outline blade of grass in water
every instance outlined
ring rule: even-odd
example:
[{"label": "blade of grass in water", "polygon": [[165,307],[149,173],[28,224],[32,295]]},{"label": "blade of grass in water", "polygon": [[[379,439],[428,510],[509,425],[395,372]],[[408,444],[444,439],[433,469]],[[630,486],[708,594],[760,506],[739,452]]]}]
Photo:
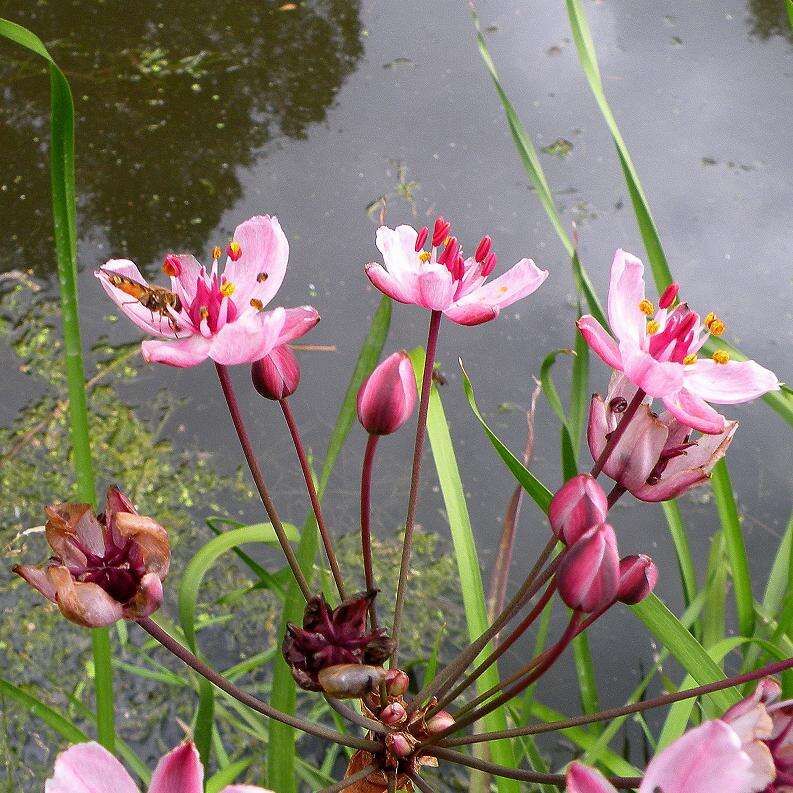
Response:
[{"label": "blade of grass in water", "polygon": [[661,503],[675,548],[677,558],[685,605],[690,606],[697,594],[697,584],[696,573],[688,539],[677,502],[673,500]]},{"label": "blade of grass in water", "polygon": [[[391,300],[383,296],[373,317],[369,332],[364,342],[332,432],[317,489],[320,500],[324,493],[337,458],[355,419],[357,392],[363,379],[369,375],[376,365],[388,335],[391,318]],[[268,774],[268,786],[281,793],[294,793],[296,789],[295,758],[295,731],[281,723],[270,722],[267,760]],[[296,702],[296,687],[289,668],[279,653],[274,664],[271,704],[282,711],[294,713]],[[310,582],[318,545],[318,532],[315,518],[311,512],[304,526],[297,552],[301,568]],[[296,584],[291,581],[282,614],[278,637],[283,636],[288,622],[302,622],[303,598]]]},{"label": "blade of grass in water", "polygon": [[[51,190],[65,357],[65,364],[68,387],[71,438],[78,500],[96,505],[96,493],[89,432],[84,370],[79,322],[76,251],[77,232],[76,227],[74,152],[74,108],[69,83],[40,39],[26,28],[0,18],[0,34],[44,59],[49,67],[51,104],[50,113],[51,140],[50,149]],[[110,635],[107,628],[92,630],[93,663],[97,718],[97,733],[100,743],[112,751],[115,737]]]}]

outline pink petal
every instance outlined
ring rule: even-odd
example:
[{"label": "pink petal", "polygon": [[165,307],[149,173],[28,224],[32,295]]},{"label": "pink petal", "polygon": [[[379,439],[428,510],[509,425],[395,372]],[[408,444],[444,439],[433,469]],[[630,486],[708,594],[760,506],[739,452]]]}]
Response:
[{"label": "pink petal", "polygon": [[404,288],[416,277],[421,268],[421,262],[415,249],[417,234],[416,230],[406,225],[402,225],[394,229],[382,225],[376,232],[376,244],[383,257],[385,268],[391,276]]},{"label": "pink petal", "polygon": [[640,793],[653,793],[659,789],[666,793],[721,793],[755,793],[765,788],[770,779],[761,782],[756,779],[749,756],[742,750],[739,736],[722,720],[711,720],[686,733],[656,756],[649,765],[640,788]]},{"label": "pink petal", "polygon": [[420,305],[429,310],[436,310],[443,311],[450,305],[456,288],[456,284],[447,268],[440,264],[427,263],[418,276],[417,287]]},{"label": "pink petal", "polygon": [[190,367],[200,364],[207,358],[211,344],[211,340],[197,334],[172,342],[167,342],[152,340],[143,341],[141,350],[143,357],[148,363],[161,363],[180,368]]},{"label": "pink petal", "polygon": [[619,341],[629,341],[638,347],[646,336],[646,317],[638,306],[645,296],[645,286],[643,276],[644,267],[641,260],[620,249],[616,251],[612,265],[608,299],[608,317],[611,330]]},{"label": "pink petal", "polygon": [[290,308],[285,310],[285,321],[278,337],[278,345],[284,344],[301,337],[311,330],[320,320],[320,315],[312,306],[302,306],[300,307]]},{"label": "pink petal", "polygon": [[146,287],[147,282],[134,263],[128,260],[110,260],[101,268],[94,273],[105,291],[127,317],[140,328],[150,334],[167,338],[175,338],[175,334],[167,318],[146,308],[137,300],[116,287],[111,285],[108,280],[108,272],[119,274],[129,278]]},{"label": "pink petal", "polygon": [[692,366],[686,368],[684,383],[687,390],[708,401],[719,404],[736,404],[750,401],[771,391],[780,390],[779,381],[774,373],[753,361],[729,361],[722,365],[710,359],[700,359]]},{"label": "pink petal", "polygon": [[123,618],[133,620],[150,615],[160,608],[163,598],[163,590],[161,578],[156,573],[147,573],[142,577],[137,594],[123,607]]},{"label": "pink petal", "polygon": [[588,767],[574,761],[568,768],[566,776],[566,793],[616,793],[616,789],[596,770]]},{"label": "pink petal", "polygon": [[201,274],[202,266],[192,254],[174,254],[179,261],[180,271],[179,276],[171,278],[172,290],[178,295],[185,305],[190,305],[196,296],[198,280]]},{"label": "pink petal", "polygon": [[584,315],[576,322],[578,327],[588,345],[607,365],[622,372],[622,361],[618,345],[610,335],[592,315]]},{"label": "pink petal", "polygon": [[399,302],[406,304],[410,304],[415,303],[413,290],[406,288],[399,282],[380,265],[375,263],[370,263],[365,266],[365,273],[375,287],[389,297]]},{"label": "pink petal", "polygon": [[539,269],[531,259],[524,258],[502,275],[470,292],[460,303],[476,302],[489,304],[500,309],[504,308],[529,295],[538,289],[548,276],[548,271]]},{"label": "pink petal", "polygon": [[225,279],[232,282],[235,287],[233,298],[240,310],[247,308],[251,299],[258,299],[265,305],[270,302],[280,287],[285,277],[289,253],[288,241],[276,217],[267,215],[253,217],[238,226],[235,231],[233,239],[241,246],[241,256],[237,261],[227,260],[224,272]]},{"label": "pink petal", "polygon": [[632,341],[621,341],[620,346],[620,352],[623,364],[623,371],[630,381],[653,397],[661,398],[679,391],[682,386],[684,374],[684,366],[678,363],[657,361],[648,353],[635,346]]},{"label": "pink petal", "polygon": [[153,774],[148,793],[203,793],[203,782],[204,772],[197,750],[192,742],[187,741],[164,756],[159,762]]},{"label": "pink petal", "polygon": [[464,303],[454,303],[444,311],[445,316],[458,324],[462,325],[471,326],[480,324],[496,319],[499,313],[499,308],[488,303],[472,302],[467,301]]},{"label": "pink petal", "polygon": [[76,744],[59,755],[56,760],[53,776],[45,782],[45,793],[139,793],[137,786],[118,760],[105,749],[95,742]]},{"label": "pink petal", "polygon": [[668,410],[683,424],[704,433],[713,434],[719,434],[725,431],[725,418],[702,399],[686,390],[682,389],[677,392],[664,397],[663,401]]},{"label": "pink petal", "polygon": [[279,336],[285,324],[286,314],[284,308],[278,307],[272,311],[264,312],[249,312],[242,315],[235,321],[227,324],[212,338],[209,355],[215,362],[224,365],[234,365],[253,362],[266,356],[278,343]]}]

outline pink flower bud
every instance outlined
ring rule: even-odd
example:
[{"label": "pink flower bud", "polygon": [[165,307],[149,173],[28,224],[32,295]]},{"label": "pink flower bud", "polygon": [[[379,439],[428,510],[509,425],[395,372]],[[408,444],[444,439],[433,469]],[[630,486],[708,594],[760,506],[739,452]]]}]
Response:
[{"label": "pink flower bud", "polygon": [[590,474],[582,474],[569,479],[555,494],[549,507],[548,516],[554,533],[568,545],[573,545],[587,530],[604,522],[608,509],[607,496],[602,488]]},{"label": "pink flower bud", "polygon": [[570,608],[590,613],[606,607],[616,599],[620,568],[615,534],[611,526],[605,523],[591,529],[584,534],[566,551],[557,573],[557,582],[560,595],[564,601]]},{"label": "pink flower bud", "polygon": [[405,721],[407,717],[407,713],[403,705],[398,702],[394,702],[384,707],[379,716],[381,722],[387,726],[395,726]]},{"label": "pink flower bud", "polygon": [[432,243],[433,247],[439,247],[444,241],[448,235],[451,224],[440,215],[436,220],[434,225]]},{"label": "pink flower bud", "polygon": [[427,239],[429,230],[426,226],[420,229],[417,235],[415,246],[415,251],[418,252],[422,250]]},{"label": "pink flower bud", "polygon": [[404,758],[411,755],[417,743],[416,739],[410,735],[401,732],[391,733],[386,736],[386,746],[389,752],[399,758]]},{"label": "pink flower bud", "polygon": [[252,364],[251,371],[253,384],[258,393],[267,399],[278,400],[283,399],[293,394],[299,385],[300,377],[300,368],[297,360],[290,348],[286,345],[278,345],[268,355]]},{"label": "pink flower bud", "polygon": [[387,694],[390,696],[398,697],[403,695],[408,691],[409,683],[409,677],[404,671],[397,669],[389,669],[386,674],[385,678]]},{"label": "pink flower bud", "polygon": [[475,252],[475,260],[478,264],[484,262],[490,253],[492,245],[492,241],[489,235],[483,236],[478,245]]},{"label": "pink flower bud", "polygon": [[649,556],[643,554],[627,556],[620,560],[619,567],[619,580],[617,597],[621,602],[631,605],[639,603],[653,591],[658,575],[657,567]]},{"label": "pink flower bud", "polygon": [[671,307],[677,297],[679,289],[679,283],[673,282],[663,292],[659,300],[659,308],[664,309]]},{"label": "pink flower bud", "polygon": [[497,263],[497,255],[492,251],[487,257],[484,262],[482,266],[482,276],[486,277],[490,275],[496,267]]},{"label": "pink flower bud", "polygon": [[407,421],[413,411],[416,401],[416,384],[412,366],[407,354],[404,350],[393,354],[380,363],[362,385],[358,393],[357,410],[359,420],[369,434],[382,435],[393,433]]},{"label": "pink flower bud", "polygon": [[428,732],[433,735],[440,734],[455,723],[455,721],[451,714],[444,710],[443,709],[426,721],[426,727]]}]

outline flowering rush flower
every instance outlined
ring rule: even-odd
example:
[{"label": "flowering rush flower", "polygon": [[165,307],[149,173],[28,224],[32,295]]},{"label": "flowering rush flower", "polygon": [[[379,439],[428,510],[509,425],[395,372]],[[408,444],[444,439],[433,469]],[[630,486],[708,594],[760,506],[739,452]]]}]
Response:
[{"label": "flowering rush flower", "polygon": [[18,565],[12,569],[47,598],[57,604],[64,616],[71,621],[86,627],[108,626],[123,618],[133,620],[149,615],[159,608],[163,598],[162,579],[167,575],[170,557],[167,531],[152,519],[138,514],[129,499],[114,486],[107,490],[105,512],[97,517],[88,504],[53,504],[45,509],[48,519],[45,529],[48,542],[53,551],[53,556],[44,568]]},{"label": "flowering rush flower", "polygon": [[[716,462],[724,456],[738,427],[738,421],[726,420],[721,433],[696,435],[693,429],[680,422],[669,410],[657,415],[651,410],[649,398],[641,404],[603,466],[603,472],[639,499],[648,502],[656,502],[678,497],[686,491],[707,481]],[[608,439],[637,390],[626,376],[616,373],[612,376],[605,401],[598,393],[592,396],[587,434],[588,442],[593,459],[597,460],[606,446]]]},{"label": "flowering rush flower", "polygon": [[711,358],[699,358],[698,353],[709,336],[719,337],[725,329],[723,321],[710,312],[703,320],[683,302],[675,306],[678,288],[674,283],[660,297],[658,312],[645,295],[644,266],[640,260],[622,250],[617,250],[613,261],[608,299],[608,320],[616,341],[593,316],[587,314],[579,319],[578,326],[588,344],[608,366],[624,374],[636,386],[652,397],[662,399],[668,411],[686,426],[708,433],[718,434],[725,431],[725,418],[707,403],[733,404],[746,402],[780,387],[775,374],[753,361],[731,361],[728,352],[717,350]]},{"label": "flowering rush flower", "polygon": [[[418,305],[431,311],[440,311],[453,321],[463,325],[476,325],[495,319],[502,309],[533,293],[548,276],[548,271],[540,270],[531,259],[522,259],[509,270],[491,282],[485,283],[498,262],[490,236],[481,238],[473,257],[464,258],[458,239],[449,235],[450,224],[440,216],[435,222],[431,240],[427,226],[418,231],[406,224],[393,229],[383,226],[376,232],[376,244],[383,256],[384,266],[373,262],[366,265],[365,270],[372,284],[385,294],[401,303]],[[423,249],[429,239],[430,250]]]},{"label": "flowering rush flower", "polygon": [[218,263],[222,253],[219,247],[214,248],[212,269],[209,273],[191,254],[170,254],[165,259],[162,270],[171,277],[171,290],[147,283],[133,262],[115,258],[95,272],[107,294],[135,324],[159,339],[143,341],[142,353],[147,362],[158,362],[177,367],[194,366],[209,358],[222,365],[251,363],[265,356],[275,347],[304,335],[319,321],[319,314],[311,306],[263,311],[264,307],[273,299],[284,279],[288,257],[288,242],[276,218],[266,215],[254,217],[239,225],[229,246],[223,275],[218,274]]},{"label": "flowering rush flower", "polygon": [[[94,741],[75,745],[58,755],[52,777],[45,782],[45,793],[130,793],[139,793],[138,787],[119,761],[105,749]],[[204,770],[193,742],[187,741],[161,758],[154,772],[147,793],[203,793]],[[223,788],[219,793],[272,793],[260,787],[248,785],[231,785]]]},{"label": "flowering rush flower", "polygon": [[[775,703],[781,688],[773,679],[767,678],[759,683],[754,693],[728,710],[721,719],[712,719],[689,731],[658,754],[649,764],[638,793],[761,793],[789,793],[793,788],[793,756],[790,731],[793,720],[793,709],[789,703]],[[567,771],[567,793],[616,793],[615,788],[595,770],[574,762]]]}]

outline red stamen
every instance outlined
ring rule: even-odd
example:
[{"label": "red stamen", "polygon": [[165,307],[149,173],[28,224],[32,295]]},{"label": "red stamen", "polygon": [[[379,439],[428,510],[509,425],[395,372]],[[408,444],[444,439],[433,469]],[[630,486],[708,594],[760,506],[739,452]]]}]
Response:
[{"label": "red stamen", "polygon": [[422,227],[418,233],[415,245],[415,251],[420,252],[423,248],[427,239],[429,231],[426,226]]},{"label": "red stamen", "polygon": [[486,277],[490,275],[495,268],[497,263],[497,256],[494,252],[490,252],[484,261],[482,268],[482,275]]},{"label": "red stamen", "polygon": [[492,245],[492,240],[487,234],[481,238],[475,252],[475,261],[478,263],[483,263],[490,253]]},{"label": "red stamen", "polygon": [[659,307],[662,309],[670,308],[677,298],[679,287],[679,283],[673,282],[665,289],[659,300]]},{"label": "red stamen", "polygon": [[435,221],[432,240],[433,247],[439,247],[444,241],[448,235],[451,224],[440,215]]}]

